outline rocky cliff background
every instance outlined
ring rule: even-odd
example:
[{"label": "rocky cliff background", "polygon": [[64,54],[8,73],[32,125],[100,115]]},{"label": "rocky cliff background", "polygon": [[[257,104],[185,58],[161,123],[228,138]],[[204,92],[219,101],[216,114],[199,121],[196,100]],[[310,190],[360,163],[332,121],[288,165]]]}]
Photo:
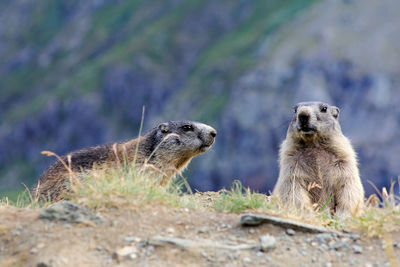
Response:
[{"label": "rocky cliff background", "polygon": [[180,119],[198,120],[214,126],[220,133],[212,150],[194,160],[185,175],[195,190],[217,190],[230,185],[235,178],[254,189],[264,192],[271,190],[278,176],[277,156],[280,142],[284,139],[292,107],[297,101],[322,100],[341,107],[342,131],[351,139],[359,155],[361,175],[368,194],[375,192],[367,181],[372,181],[377,187],[388,186],[400,173],[400,51],[400,15],[400,2],[393,0],[342,0],[306,1],[206,0],[120,1],[98,0],[45,1],[5,0],[0,3],[0,193],[23,189],[21,183],[32,186],[40,174],[53,160],[39,154],[43,149],[62,154],[78,148],[137,137],[142,107],[146,105],[145,130],[162,121]]}]

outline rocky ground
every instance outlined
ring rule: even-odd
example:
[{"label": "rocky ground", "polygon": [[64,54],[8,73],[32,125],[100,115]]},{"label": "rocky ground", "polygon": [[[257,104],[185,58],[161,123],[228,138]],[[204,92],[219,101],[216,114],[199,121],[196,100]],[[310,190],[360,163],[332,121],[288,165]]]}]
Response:
[{"label": "rocky ground", "polygon": [[309,233],[307,228],[300,228],[295,225],[279,222],[274,225],[267,223],[251,226],[244,226],[240,223],[242,214],[232,214],[203,210],[193,210],[185,208],[173,208],[161,205],[154,205],[138,208],[126,205],[101,209],[95,214],[79,205],[68,204],[58,209],[20,209],[4,206],[0,207],[0,266],[184,266],[374,266],[396,266],[400,260],[400,231],[392,232],[384,238],[370,238],[364,233],[355,232],[339,233],[334,231],[321,233]]}]

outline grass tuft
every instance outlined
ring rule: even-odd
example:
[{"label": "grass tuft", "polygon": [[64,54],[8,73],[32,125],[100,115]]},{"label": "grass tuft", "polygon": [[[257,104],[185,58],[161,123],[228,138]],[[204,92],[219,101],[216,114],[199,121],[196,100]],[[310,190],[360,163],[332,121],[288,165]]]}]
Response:
[{"label": "grass tuft", "polygon": [[[371,236],[377,236],[382,237],[386,234],[394,231],[399,228],[400,222],[400,200],[399,196],[396,196],[394,190],[396,183],[392,181],[389,193],[384,186],[380,192],[374,185],[378,195],[374,194],[369,197],[366,202],[366,207],[364,213],[360,216],[352,219],[349,224],[352,228],[361,230]],[[397,183],[400,188],[400,176]]]},{"label": "grass tuft", "polygon": [[160,186],[159,183],[162,179],[163,175],[158,173],[150,166],[147,168],[137,168],[129,163],[123,167],[117,168],[96,168],[90,172],[80,174],[79,178],[85,182],[74,183],[71,188],[71,192],[67,197],[74,201],[96,208],[113,207],[117,207],[123,205],[130,205],[137,208],[147,204],[165,204],[173,207],[180,206],[194,208],[198,206],[189,196],[185,195],[185,191],[191,191],[187,189],[187,183],[183,177],[171,182],[165,186]]},{"label": "grass tuft", "polygon": [[237,213],[248,210],[265,209],[273,209],[274,207],[270,200],[266,195],[253,192],[248,188],[243,188],[243,187],[240,181],[234,181],[229,191],[225,190],[221,191],[219,199],[218,198],[214,204],[215,210],[220,211],[224,211],[228,212]]}]

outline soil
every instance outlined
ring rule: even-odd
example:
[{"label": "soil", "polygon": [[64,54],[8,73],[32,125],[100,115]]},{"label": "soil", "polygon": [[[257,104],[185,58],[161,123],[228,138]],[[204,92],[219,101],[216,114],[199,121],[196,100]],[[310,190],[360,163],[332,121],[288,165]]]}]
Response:
[{"label": "soil", "polygon": [[[99,209],[99,213],[105,221],[97,224],[93,222],[71,223],[39,219],[40,209],[21,209],[10,207],[0,207],[0,266],[173,266],[381,266],[397,265],[400,260],[400,230],[390,234],[391,244],[386,244],[382,238],[370,238],[361,233],[354,233],[342,237],[334,235],[304,233],[266,224],[252,227],[243,227],[239,224],[241,215],[201,210],[193,210],[185,208],[173,208],[161,205],[155,205],[138,208],[126,206]],[[187,247],[167,242],[163,243],[155,242],[155,237],[192,241]],[[275,243],[263,252],[260,248],[260,236],[270,235]],[[257,244],[254,248],[241,249],[237,245],[250,245]],[[217,247],[220,245],[228,246],[228,248]],[[394,252],[394,256],[390,256],[390,252]]]}]

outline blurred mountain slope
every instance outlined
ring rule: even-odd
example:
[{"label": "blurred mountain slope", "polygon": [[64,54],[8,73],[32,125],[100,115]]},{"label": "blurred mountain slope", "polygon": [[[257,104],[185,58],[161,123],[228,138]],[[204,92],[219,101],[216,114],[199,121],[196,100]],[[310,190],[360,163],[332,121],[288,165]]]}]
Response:
[{"label": "blurred mountain slope", "polygon": [[398,28],[400,18],[395,14],[400,4],[393,0],[375,1],[281,1],[277,0],[261,1],[184,1],[180,0],[158,1],[44,1],[34,2],[18,0],[0,3],[0,124],[0,190],[15,188],[21,183],[33,184],[42,170],[52,161],[40,155],[40,150],[50,150],[63,154],[77,148],[136,137],[140,122],[142,105],[146,105],[145,128],[149,129],[161,121],[176,119],[191,119],[209,123],[219,130],[218,139],[213,149],[193,162],[187,175],[195,189],[208,190],[229,186],[233,179],[242,179],[245,184],[262,191],[270,190],[278,175],[277,151],[286,131],[292,104],[305,100],[323,100],[342,107],[341,119],[343,130],[352,140],[360,157],[363,180],[371,179],[379,186],[388,185],[389,181],[400,173],[399,156],[400,141],[395,137],[400,127],[398,75],[400,56],[396,49],[399,45]]}]

